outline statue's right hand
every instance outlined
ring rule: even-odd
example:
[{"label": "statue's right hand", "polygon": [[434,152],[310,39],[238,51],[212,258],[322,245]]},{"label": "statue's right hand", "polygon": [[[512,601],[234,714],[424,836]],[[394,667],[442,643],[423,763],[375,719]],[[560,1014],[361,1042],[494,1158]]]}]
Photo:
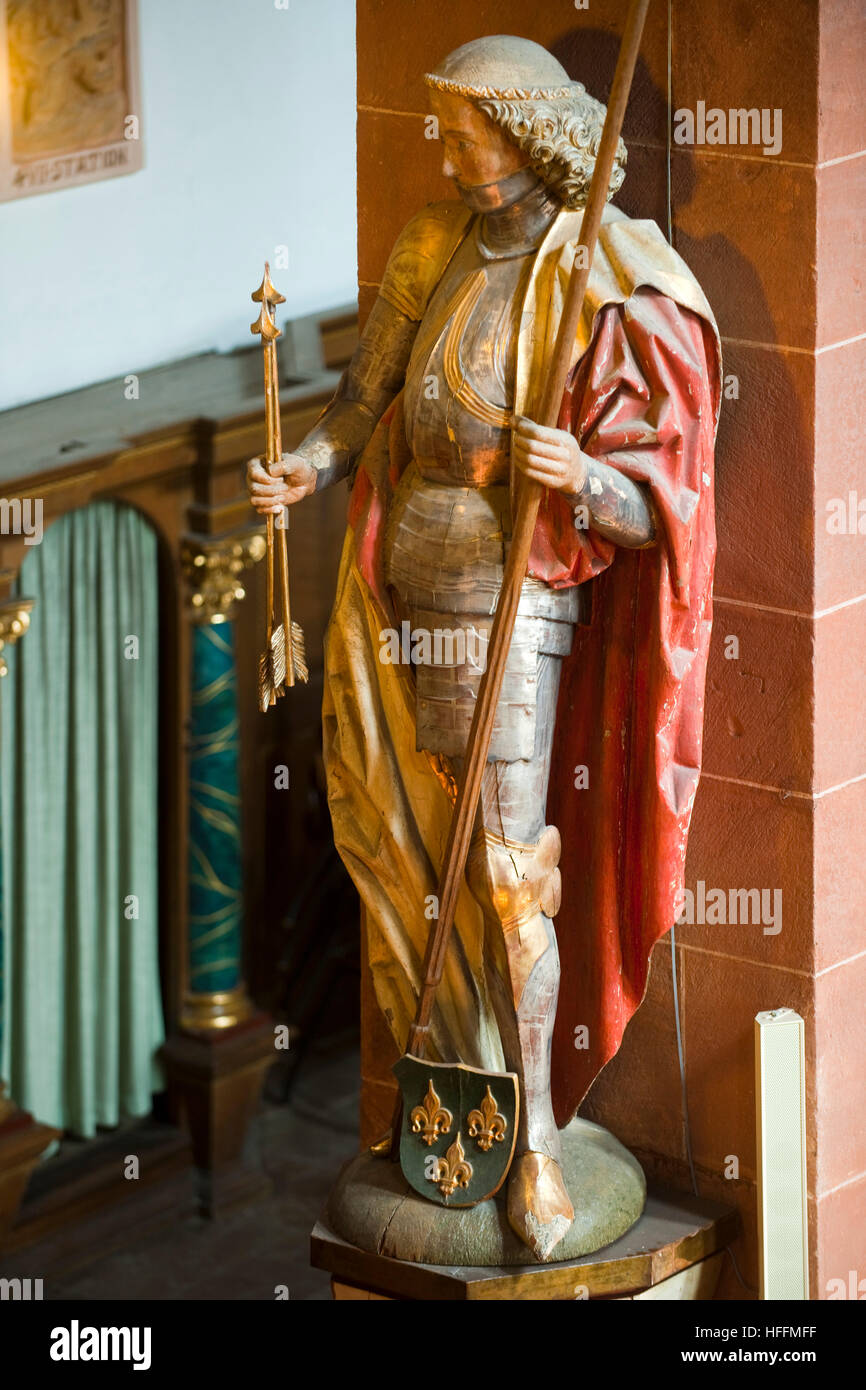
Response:
[{"label": "statue's right hand", "polygon": [[279,463],[268,465],[260,457],[249,460],[247,467],[247,482],[252,506],[261,515],[281,513],[284,507],[293,505],[315,491],[317,477],[315,469],[299,456],[284,453]]}]

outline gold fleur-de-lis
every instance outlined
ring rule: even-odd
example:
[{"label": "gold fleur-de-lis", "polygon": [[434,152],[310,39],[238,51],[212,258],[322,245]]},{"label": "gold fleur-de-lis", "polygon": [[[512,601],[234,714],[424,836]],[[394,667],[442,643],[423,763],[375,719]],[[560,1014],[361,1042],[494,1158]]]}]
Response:
[{"label": "gold fleur-de-lis", "polygon": [[467,1161],[461,1143],[461,1137],[459,1131],[456,1138],[447,1150],[444,1158],[425,1160],[431,1165],[432,1171],[429,1176],[429,1180],[437,1184],[442,1195],[447,1198],[453,1194],[457,1187],[466,1188],[472,1177],[473,1171],[471,1164]]},{"label": "gold fleur-de-lis", "polygon": [[420,1135],[422,1141],[430,1147],[440,1136],[449,1133],[453,1120],[451,1112],[442,1106],[430,1077],[426,1094],[422,1104],[414,1107],[410,1114],[410,1123],[412,1132]]},{"label": "gold fleur-de-lis", "polygon": [[468,1116],[468,1133],[471,1138],[475,1138],[478,1146],[483,1151],[489,1151],[494,1142],[502,1142],[507,1128],[507,1120],[497,1109],[497,1104],[488,1084],[480,1109],[471,1110]]}]

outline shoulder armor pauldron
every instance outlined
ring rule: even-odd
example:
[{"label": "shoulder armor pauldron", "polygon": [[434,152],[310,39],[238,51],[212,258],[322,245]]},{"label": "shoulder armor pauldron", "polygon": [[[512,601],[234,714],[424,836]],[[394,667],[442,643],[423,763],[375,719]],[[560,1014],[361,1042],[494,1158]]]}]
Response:
[{"label": "shoulder armor pauldron", "polygon": [[430,203],[409,221],[400,234],[392,250],[379,290],[380,295],[413,322],[420,322],[430,298],[455,250],[463,238],[474,215],[459,199]]}]

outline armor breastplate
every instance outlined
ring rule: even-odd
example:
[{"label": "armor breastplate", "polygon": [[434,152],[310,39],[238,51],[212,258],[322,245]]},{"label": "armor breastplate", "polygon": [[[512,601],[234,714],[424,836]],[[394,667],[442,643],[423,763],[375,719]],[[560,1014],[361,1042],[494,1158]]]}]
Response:
[{"label": "armor breastplate", "polygon": [[431,481],[478,487],[507,482],[517,340],[523,299],[535,251],[509,257],[490,258],[481,251],[476,235],[471,233],[456,253],[430,303],[420,327],[407,374],[405,401],[407,441],[422,476]]},{"label": "armor breastplate", "polygon": [[[510,446],[518,335],[525,292],[543,225],[535,226],[533,238],[519,234],[496,255],[481,242],[478,221],[445,270],[420,325],[407,372],[404,399],[406,438],[413,457],[392,497],[385,537],[385,573],[398,613],[413,633],[430,635],[432,658],[419,657],[414,665],[417,747],[448,756],[463,756],[477,698],[511,530],[509,486]],[[577,588],[555,590],[539,580],[525,579],[522,589],[488,756],[492,760],[532,759],[539,738],[537,700],[539,674],[546,663],[569,653],[575,623],[586,609],[583,591]]]}]

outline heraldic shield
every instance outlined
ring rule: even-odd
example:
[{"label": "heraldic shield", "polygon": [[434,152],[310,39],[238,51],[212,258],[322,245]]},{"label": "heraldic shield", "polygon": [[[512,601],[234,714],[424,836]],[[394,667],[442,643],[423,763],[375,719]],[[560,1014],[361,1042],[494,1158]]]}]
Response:
[{"label": "heraldic shield", "polygon": [[406,1054],[392,1067],[400,1087],[403,1103],[399,1154],[402,1171],[408,1183],[419,1194],[443,1207],[470,1207],[494,1195],[505,1181],[514,1152],[519,1111],[519,1090],[517,1074],[484,1071],[461,1064],[434,1063]]}]

